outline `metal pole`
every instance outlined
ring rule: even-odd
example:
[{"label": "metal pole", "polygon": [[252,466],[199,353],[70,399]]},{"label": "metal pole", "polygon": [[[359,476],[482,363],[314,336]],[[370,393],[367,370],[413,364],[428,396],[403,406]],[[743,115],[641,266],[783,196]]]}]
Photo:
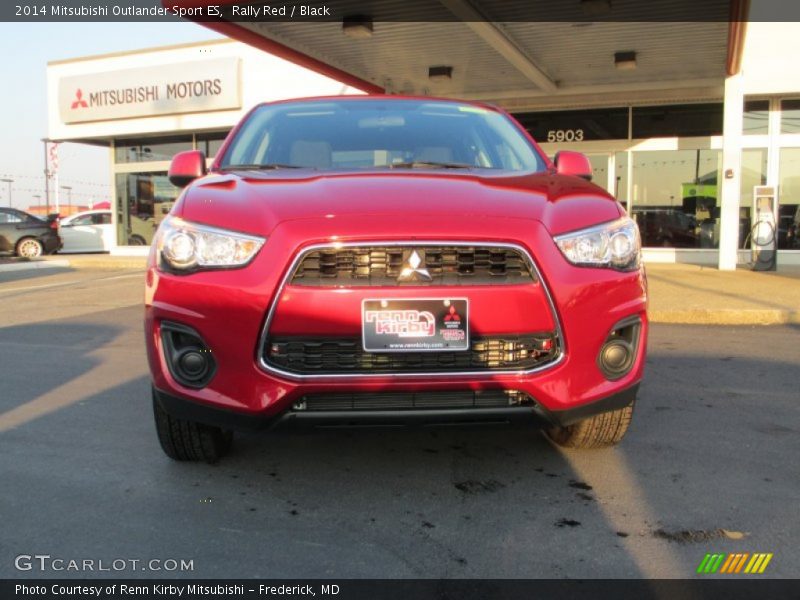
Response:
[{"label": "metal pole", "polygon": [[44,166],[45,188],[45,196],[46,212],[46,216],[48,216],[50,212],[49,182],[48,157],[48,150],[47,145],[49,140],[46,138],[42,139],[44,150]]}]

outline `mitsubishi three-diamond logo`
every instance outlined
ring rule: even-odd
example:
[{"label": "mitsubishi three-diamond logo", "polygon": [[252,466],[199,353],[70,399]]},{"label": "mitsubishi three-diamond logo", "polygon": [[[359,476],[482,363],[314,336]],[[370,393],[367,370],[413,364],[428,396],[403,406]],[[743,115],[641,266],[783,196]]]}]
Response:
[{"label": "mitsubishi three-diamond logo", "polygon": [[73,110],[79,108],[88,108],[87,102],[83,98],[83,91],[79,88],[76,92],[75,100],[71,104],[71,109]]},{"label": "mitsubishi three-diamond logo", "polygon": [[426,268],[420,268],[420,266],[423,262],[423,258],[417,250],[413,250],[409,256],[404,262],[402,271],[398,277],[398,281],[410,281],[414,280],[425,281],[431,281],[432,277],[431,276]]}]

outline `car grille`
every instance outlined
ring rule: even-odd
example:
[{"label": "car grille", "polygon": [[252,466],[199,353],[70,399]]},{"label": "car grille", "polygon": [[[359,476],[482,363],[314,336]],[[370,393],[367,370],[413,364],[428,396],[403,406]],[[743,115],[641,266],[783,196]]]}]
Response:
[{"label": "car grille", "polygon": [[[535,281],[535,275],[523,253],[516,249],[496,246],[423,246],[365,246],[319,249],[310,251],[301,258],[291,278],[292,285],[324,286],[469,285],[488,285],[523,284]],[[431,278],[414,275],[406,280],[398,280],[414,251],[419,258],[418,269],[427,271]]]},{"label": "car grille", "polygon": [[557,355],[557,341],[553,334],[530,334],[515,336],[477,337],[472,339],[470,349],[465,351],[372,353],[364,351],[361,338],[274,337],[266,342],[264,349],[264,358],[267,364],[285,371],[298,374],[359,374],[448,372],[469,371],[487,372],[527,370],[543,365],[555,359]]},{"label": "car grille", "polygon": [[299,401],[294,403],[293,410],[298,412],[361,411],[439,409],[493,408],[512,406],[533,405],[533,401],[526,393],[512,390],[487,390],[483,391],[467,390],[429,392],[397,392],[357,393],[353,394],[341,393],[312,394],[303,396]]}]

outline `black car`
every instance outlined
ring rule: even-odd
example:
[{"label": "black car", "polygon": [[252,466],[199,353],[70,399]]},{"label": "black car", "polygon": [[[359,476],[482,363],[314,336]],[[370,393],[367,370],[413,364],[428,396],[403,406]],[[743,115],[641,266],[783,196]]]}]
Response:
[{"label": "black car", "polygon": [[27,258],[33,258],[58,251],[63,244],[58,234],[58,215],[53,215],[46,220],[13,208],[0,208],[0,253],[8,253]]}]

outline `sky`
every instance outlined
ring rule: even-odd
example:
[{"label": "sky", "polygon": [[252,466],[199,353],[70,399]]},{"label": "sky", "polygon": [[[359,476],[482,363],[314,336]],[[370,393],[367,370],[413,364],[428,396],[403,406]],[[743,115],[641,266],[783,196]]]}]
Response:
[{"label": "sky", "polygon": [[[0,54],[3,58],[0,94],[0,179],[13,179],[11,186],[11,201],[14,207],[23,209],[33,204],[44,204],[44,153],[42,139],[47,136],[47,102],[46,65],[48,61],[218,38],[218,34],[192,22],[164,23],[0,23]],[[82,144],[64,143],[59,148],[59,185],[72,186],[72,203],[79,204],[112,200],[112,194],[108,150]],[[0,206],[9,206],[9,183],[0,182]],[[54,198],[51,183],[51,204]]]}]

